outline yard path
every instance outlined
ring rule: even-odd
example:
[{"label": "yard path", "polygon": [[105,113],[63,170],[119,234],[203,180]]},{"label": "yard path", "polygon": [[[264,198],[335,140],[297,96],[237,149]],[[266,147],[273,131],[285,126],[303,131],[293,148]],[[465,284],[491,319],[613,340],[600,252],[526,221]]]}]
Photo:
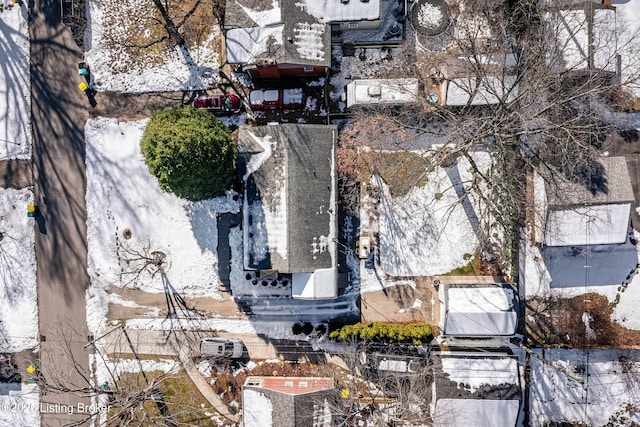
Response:
[{"label": "yard path", "polygon": [[99,117],[107,117],[116,118],[123,121],[144,119],[149,117],[155,112],[167,108],[177,107],[184,105],[191,104],[196,95],[195,92],[182,91],[178,92],[157,92],[143,93],[99,92],[95,96],[97,105],[89,111],[92,118]]},{"label": "yard path", "polygon": [[[59,382],[71,389],[90,386],[82,374],[88,375],[90,353],[83,347],[87,340],[85,293],[88,286],[85,195],[86,191],[84,125],[88,117],[88,99],[77,89],[78,79],[77,63],[83,58],[69,31],[60,21],[60,2],[52,0],[42,0],[31,3],[29,12],[33,145],[32,163],[35,201],[41,213],[36,219],[35,250],[36,254],[40,341],[40,369],[49,383]],[[70,392],[63,393],[46,390],[41,394],[41,403],[54,405],[59,404],[59,408],[77,408],[79,404],[89,405],[90,398]],[[54,411],[42,413],[42,426],[53,427],[70,424],[87,425],[87,415],[72,411]]]}]

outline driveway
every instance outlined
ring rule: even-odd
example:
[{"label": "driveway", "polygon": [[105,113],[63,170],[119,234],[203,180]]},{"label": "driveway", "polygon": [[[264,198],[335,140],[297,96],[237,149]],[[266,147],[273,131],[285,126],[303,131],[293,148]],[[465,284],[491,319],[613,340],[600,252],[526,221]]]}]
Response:
[{"label": "driveway", "polygon": [[[36,252],[40,334],[40,367],[49,383],[59,381],[71,389],[88,386],[80,372],[85,374],[89,366],[88,353],[83,347],[87,340],[88,332],[86,324],[85,293],[89,283],[87,268],[86,221],[85,193],[86,189],[85,163],[84,124],[88,116],[88,103],[86,97],[76,88],[79,81],[77,66],[82,54],[76,46],[69,30],[60,21],[60,1],[40,0],[32,3],[30,27],[31,52],[33,151],[34,194],[41,213],[37,221],[35,248]],[[42,413],[42,425],[49,427],[64,425],[81,420],[85,415],[65,410],[70,407],[77,408],[80,403],[88,406],[89,400],[72,393],[47,392],[42,394],[40,403],[54,410]]]}]

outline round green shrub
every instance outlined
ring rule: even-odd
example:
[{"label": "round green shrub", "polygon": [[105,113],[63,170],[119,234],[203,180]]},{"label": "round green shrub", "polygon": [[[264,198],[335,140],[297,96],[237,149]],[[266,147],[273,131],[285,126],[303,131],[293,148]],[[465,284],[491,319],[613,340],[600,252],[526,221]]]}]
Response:
[{"label": "round green shrub", "polygon": [[161,110],[152,116],[144,132],[141,143],[141,150],[151,174],[157,177],[160,187],[165,191],[169,191],[180,197],[194,201],[212,198],[225,194],[232,181],[235,156],[235,147],[228,128],[207,111],[188,107]]}]

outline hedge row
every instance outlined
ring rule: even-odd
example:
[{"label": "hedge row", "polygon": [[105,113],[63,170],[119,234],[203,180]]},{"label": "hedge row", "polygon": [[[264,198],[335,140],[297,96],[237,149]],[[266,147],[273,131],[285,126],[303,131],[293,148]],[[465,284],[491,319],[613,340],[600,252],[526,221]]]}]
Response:
[{"label": "hedge row", "polygon": [[394,324],[390,323],[372,322],[365,324],[359,323],[352,325],[346,325],[341,328],[330,333],[329,338],[340,340],[353,340],[366,341],[380,343],[411,343],[416,345],[420,345],[428,343],[433,339],[433,331],[430,325],[426,323]]}]

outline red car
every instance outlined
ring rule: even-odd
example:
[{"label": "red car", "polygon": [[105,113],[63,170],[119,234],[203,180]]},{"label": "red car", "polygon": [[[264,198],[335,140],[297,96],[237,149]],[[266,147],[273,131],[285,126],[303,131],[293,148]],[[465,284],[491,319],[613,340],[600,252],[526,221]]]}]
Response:
[{"label": "red car", "polygon": [[197,97],[194,101],[194,106],[197,108],[201,108],[210,110],[214,112],[227,113],[238,113],[241,109],[241,102],[240,98],[233,94],[225,94],[223,95],[210,95]]},{"label": "red car", "polygon": [[303,107],[303,94],[301,88],[287,88],[283,89],[279,88],[277,89],[260,89],[252,90],[249,95],[249,102],[252,109],[260,110],[261,109],[292,108]]}]

